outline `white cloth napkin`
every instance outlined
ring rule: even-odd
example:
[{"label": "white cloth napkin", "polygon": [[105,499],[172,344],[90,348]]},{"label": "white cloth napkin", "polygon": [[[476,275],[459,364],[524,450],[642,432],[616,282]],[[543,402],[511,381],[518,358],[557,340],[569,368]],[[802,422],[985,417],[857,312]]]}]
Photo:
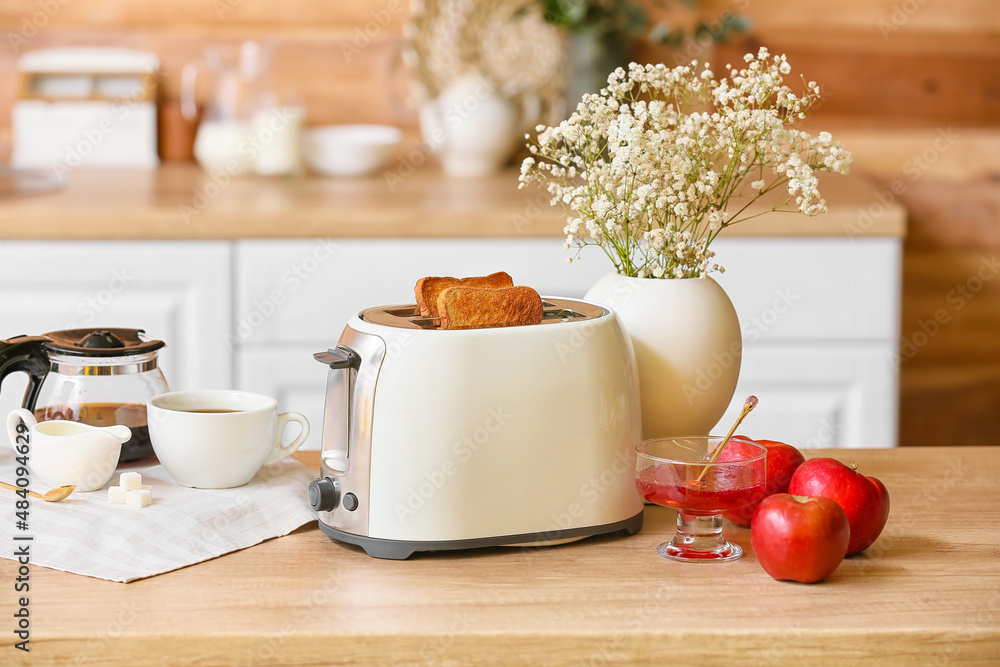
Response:
[{"label": "white cloth napkin", "polygon": [[[5,511],[0,519],[0,542],[10,545],[30,544],[31,564],[118,582],[127,582],[161,574],[260,543],[265,540],[285,535],[318,517],[307,502],[307,486],[316,473],[298,461],[287,459],[263,468],[247,486],[221,490],[190,489],[176,485],[161,464],[126,469],[141,473],[144,484],[152,485],[153,503],[143,509],[109,504],[107,490],[73,494],[62,502],[50,503],[31,497],[27,530],[16,529],[15,492],[1,489]],[[0,451],[0,479],[14,482],[16,466],[14,451],[5,445]],[[47,487],[33,477],[31,489],[43,493]],[[121,468],[107,485],[116,485]],[[0,552],[4,558],[12,558],[9,548]],[[30,536],[32,541],[11,541]]]}]

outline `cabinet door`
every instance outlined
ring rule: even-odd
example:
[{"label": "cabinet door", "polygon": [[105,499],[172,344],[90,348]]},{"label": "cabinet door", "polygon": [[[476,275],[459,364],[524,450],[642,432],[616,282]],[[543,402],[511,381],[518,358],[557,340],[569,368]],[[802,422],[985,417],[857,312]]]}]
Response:
[{"label": "cabinet door", "polygon": [[[232,386],[232,351],[227,340],[231,316],[231,250],[227,242],[0,242],[0,337],[41,333],[68,328],[101,327],[141,328],[167,344],[158,357],[171,389],[226,388]],[[1,415],[20,404],[27,378],[20,373],[5,379],[0,403]]]},{"label": "cabinet door", "polygon": [[822,238],[804,239],[737,238],[720,240],[713,245],[717,261],[726,268],[726,273],[713,275],[733,301],[740,318],[746,344],[776,340],[858,341],[897,340],[901,290],[901,243],[899,239],[879,238],[856,240]]},{"label": "cabinet door", "polygon": [[[279,411],[295,411],[305,415],[311,427],[310,433],[302,449],[320,449],[322,432],[326,382],[329,367],[313,359],[313,353],[327,350],[325,346],[316,346],[289,343],[279,346],[267,347],[241,352],[238,357],[237,368],[238,388],[267,395],[277,398]],[[290,429],[283,439],[286,444],[296,435]]]},{"label": "cabinet door", "polygon": [[[336,338],[351,315],[364,307],[413,301],[413,284],[426,275],[479,275],[504,269],[520,284],[531,285],[543,294],[579,297],[612,267],[598,248],[588,248],[583,260],[569,265],[560,239],[444,239],[422,240],[394,239],[247,240],[237,243],[236,269],[237,287],[233,345],[295,341],[312,343]],[[713,246],[728,272],[714,275],[736,305],[749,344],[765,340],[895,340],[898,334],[900,287],[900,242],[896,239],[816,239],[723,238]]]},{"label": "cabinet door", "polygon": [[746,419],[737,432],[752,437],[777,440],[802,448],[878,448],[895,446],[897,438],[897,377],[891,355],[894,348],[890,343],[869,343],[840,345],[779,343],[752,345],[744,349],[740,377],[732,403],[714,431],[725,435],[737,417],[747,396],[756,395],[761,400],[758,406]]}]

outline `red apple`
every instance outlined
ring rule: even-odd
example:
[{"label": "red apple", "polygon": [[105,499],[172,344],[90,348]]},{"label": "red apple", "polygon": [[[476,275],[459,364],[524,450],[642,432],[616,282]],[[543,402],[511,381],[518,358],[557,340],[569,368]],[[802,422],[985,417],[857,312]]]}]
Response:
[{"label": "red apple", "polygon": [[719,454],[717,461],[722,462],[734,462],[757,458],[760,454],[760,449],[753,444],[760,444],[753,440],[744,436],[740,436],[736,435],[729,439],[723,449]]},{"label": "red apple", "polygon": [[[801,452],[791,445],[771,440],[755,440],[759,444],[767,448],[765,497],[778,493],[786,493],[794,471],[806,460]],[[751,526],[755,511],[763,499],[738,509],[725,512],[724,516],[737,525],[745,527]]]},{"label": "red apple", "polygon": [[849,518],[836,502],[824,497],[803,497],[782,493],[769,496],[762,501],[753,519],[751,530],[751,543],[757,559],[768,574],[775,579],[811,583],[824,579],[836,569],[845,556],[850,538]]},{"label": "red apple", "polygon": [[889,497],[886,487],[876,478],[866,477],[850,467],[832,458],[816,458],[805,462],[795,472],[789,486],[789,494],[805,496],[822,496],[836,501],[847,515],[851,532],[847,555],[860,553],[875,541],[886,524],[889,511]]}]

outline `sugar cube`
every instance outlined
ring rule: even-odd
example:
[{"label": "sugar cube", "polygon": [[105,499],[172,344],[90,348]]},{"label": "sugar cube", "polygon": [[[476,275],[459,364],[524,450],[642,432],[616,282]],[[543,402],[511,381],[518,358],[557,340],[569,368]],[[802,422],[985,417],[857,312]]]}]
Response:
[{"label": "sugar cube", "polygon": [[140,490],[142,485],[141,480],[141,474],[136,472],[126,472],[120,474],[120,486],[127,491]]},{"label": "sugar cube", "polygon": [[140,489],[135,490],[130,490],[126,492],[126,497],[125,504],[130,507],[145,507],[151,504],[152,496],[151,491]]},{"label": "sugar cube", "polygon": [[108,502],[112,504],[125,504],[126,500],[126,490],[120,486],[110,486],[108,489]]},{"label": "sugar cube", "polygon": [[152,491],[152,486],[150,485],[141,485],[139,489]]}]

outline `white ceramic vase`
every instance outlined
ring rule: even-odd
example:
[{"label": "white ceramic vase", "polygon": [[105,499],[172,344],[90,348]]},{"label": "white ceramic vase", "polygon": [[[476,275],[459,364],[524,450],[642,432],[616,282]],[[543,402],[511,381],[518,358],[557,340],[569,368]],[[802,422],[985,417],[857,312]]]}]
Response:
[{"label": "white ceramic vase", "polygon": [[663,436],[708,434],[722,416],[732,400],[739,374],[742,349],[742,338],[737,312],[720,284],[710,278],[670,279],[633,278],[612,273],[599,280],[588,292],[585,299],[615,309],[625,325],[632,340],[639,374],[643,432],[644,439]]}]

